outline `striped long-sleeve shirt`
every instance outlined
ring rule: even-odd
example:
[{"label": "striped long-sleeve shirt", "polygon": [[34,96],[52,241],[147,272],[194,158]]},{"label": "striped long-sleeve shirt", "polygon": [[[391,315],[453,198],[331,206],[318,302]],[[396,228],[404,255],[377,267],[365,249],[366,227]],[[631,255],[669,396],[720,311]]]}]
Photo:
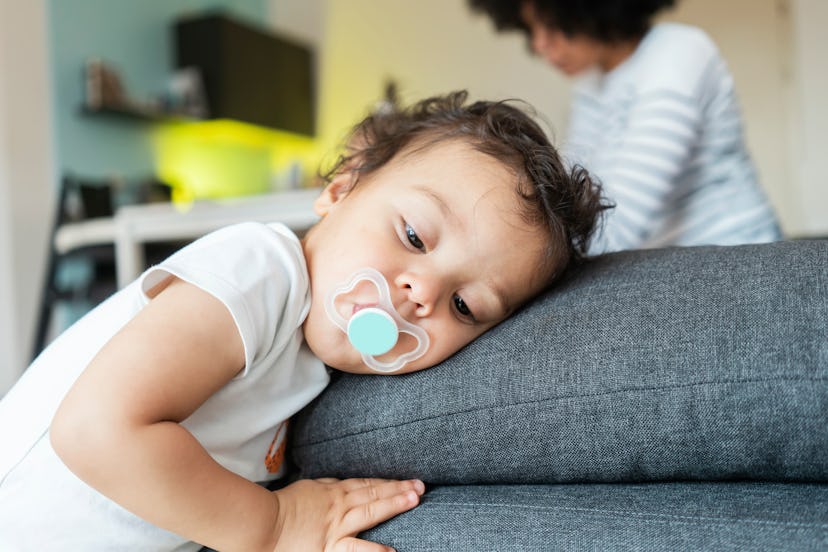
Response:
[{"label": "striped long-sleeve shirt", "polygon": [[741,118],[730,74],[714,43],[702,30],[684,25],[663,23],[653,27],[642,40],[633,55],[607,74],[590,73],[576,84],[567,149],[568,161],[582,164],[602,182],[605,195],[617,205],[605,216],[603,230],[595,237],[589,251],[595,253],[624,249],[681,245],[756,243],[781,238],[776,218],[758,184],[756,174],[744,142]]}]

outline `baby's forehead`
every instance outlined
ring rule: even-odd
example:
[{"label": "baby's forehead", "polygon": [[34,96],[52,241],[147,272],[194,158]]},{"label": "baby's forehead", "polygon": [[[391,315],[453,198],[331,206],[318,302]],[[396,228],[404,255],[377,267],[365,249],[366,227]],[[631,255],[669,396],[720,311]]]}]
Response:
[{"label": "baby's forehead", "polygon": [[[475,174],[479,179],[480,173],[497,174],[497,180],[485,179],[488,184],[496,183],[500,187],[520,195],[524,195],[522,191],[529,179],[518,154],[512,151],[499,155],[497,151],[485,148],[473,140],[462,137],[438,138],[426,141],[421,140],[407,145],[387,163],[385,169],[390,170],[416,167],[418,171],[424,168],[435,170],[451,168],[465,173],[470,176]],[[443,184],[450,185],[451,181]]]},{"label": "baby's forehead", "polygon": [[459,138],[436,140],[415,144],[405,150],[396,167],[405,170],[415,191],[437,205],[445,214],[473,219],[483,218],[488,227],[488,219],[495,218],[506,224],[510,232],[544,233],[545,226],[535,196],[530,178],[521,170],[515,167],[513,160],[509,162],[486,151],[481,151],[473,141]]}]

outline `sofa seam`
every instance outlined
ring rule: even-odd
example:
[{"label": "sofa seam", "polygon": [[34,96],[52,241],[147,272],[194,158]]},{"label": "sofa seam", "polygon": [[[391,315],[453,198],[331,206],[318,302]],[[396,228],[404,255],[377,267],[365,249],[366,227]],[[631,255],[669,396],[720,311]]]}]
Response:
[{"label": "sofa seam", "polygon": [[677,521],[683,523],[704,522],[717,522],[724,525],[729,525],[741,523],[747,523],[759,525],[772,525],[789,527],[816,528],[824,530],[828,529],[828,524],[816,522],[812,523],[779,521],[751,519],[727,518],[707,516],[691,516],[675,514],[643,513],[620,510],[607,510],[592,508],[586,508],[555,506],[537,506],[513,503],[457,502],[424,502],[432,507],[447,506],[459,506],[477,508],[481,506],[498,507],[496,508],[511,507],[521,509],[557,511],[585,512],[617,517],[635,517],[644,519],[649,518],[664,518],[664,521]]},{"label": "sofa seam", "polygon": [[347,438],[414,424],[445,417],[449,417],[478,412],[501,410],[514,407],[580,398],[593,398],[633,392],[637,393],[719,385],[750,384],[791,382],[828,382],[828,378],[822,377],[815,378],[782,378],[710,381],[660,386],[636,387],[595,393],[564,395],[548,398],[468,409],[417,418],[398,423],[345,434],[320,440],[294,444],[295,449],[323,444]]}]

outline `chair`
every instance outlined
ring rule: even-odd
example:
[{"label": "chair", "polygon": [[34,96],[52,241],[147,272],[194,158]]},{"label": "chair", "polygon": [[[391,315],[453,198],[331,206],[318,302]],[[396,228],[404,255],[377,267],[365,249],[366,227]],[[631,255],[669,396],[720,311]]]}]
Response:
[{"label": "chair", "polygon": [[[60,254],[56,247],[55,237],[59,228],[65,224],[79,222],[98,217],[111,217],[113,213],[113,182],[104,182],[84,181],[71,176],[66,176],[62,179],[60,192],[51,230],[47,265],[41,297],[32,357],[35,358],[47,345],[54,309],[61,301],[82,301],[94,305],[100,302],[115,290],[115,260],[113,243],[84,247]],[[82,259],[91,269],[86,282],[81,285],[67,286],[65,281],[61,281],[61,270],[69,259]]]}]

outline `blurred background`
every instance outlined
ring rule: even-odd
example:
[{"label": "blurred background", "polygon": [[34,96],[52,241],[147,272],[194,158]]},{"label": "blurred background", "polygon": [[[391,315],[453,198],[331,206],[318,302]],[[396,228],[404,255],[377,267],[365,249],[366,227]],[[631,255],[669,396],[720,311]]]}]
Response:
[{"label": "blurred background", "polygon": [[[17,379],[35,351],[47,284],[64,279],[70,292],[79,281],[86,292],[67,302],[49,324],[52,335],[115,288],[90,291],[90,281],[101,279],[114,286],[113,275],[97,271],[93,255],[58,266],[53,245],[55,228],[71,219],[72,198],[86,208],[86,215],[110,217],[119,205],[174,200],[184,211],[193,200],[251,197],[313,186],[316,167],[333,159],[333,152],[351,125],[380,103],[391,82],[403,103],[462,87],[476,99],[522,98],[535,106],[553,136],[565,134],[571,82],[529,54],[522,36],[496,34],[486,18],[470,13],[465,0],[115,0],[0,0],[0,395]],[[828,52],[828,3],[823,0],[682,0],[662,18],[699,25],[715,39],[734,75],[744,115],[748,144],[759,170],[761,182],[780,217],[786,237],[828,236],[828,136],[828,76],[824,59]],[[95,194],[106,190],[104,210],[93,214]],[[194,64],[201,66],[201,74],[186,70]]]}]

